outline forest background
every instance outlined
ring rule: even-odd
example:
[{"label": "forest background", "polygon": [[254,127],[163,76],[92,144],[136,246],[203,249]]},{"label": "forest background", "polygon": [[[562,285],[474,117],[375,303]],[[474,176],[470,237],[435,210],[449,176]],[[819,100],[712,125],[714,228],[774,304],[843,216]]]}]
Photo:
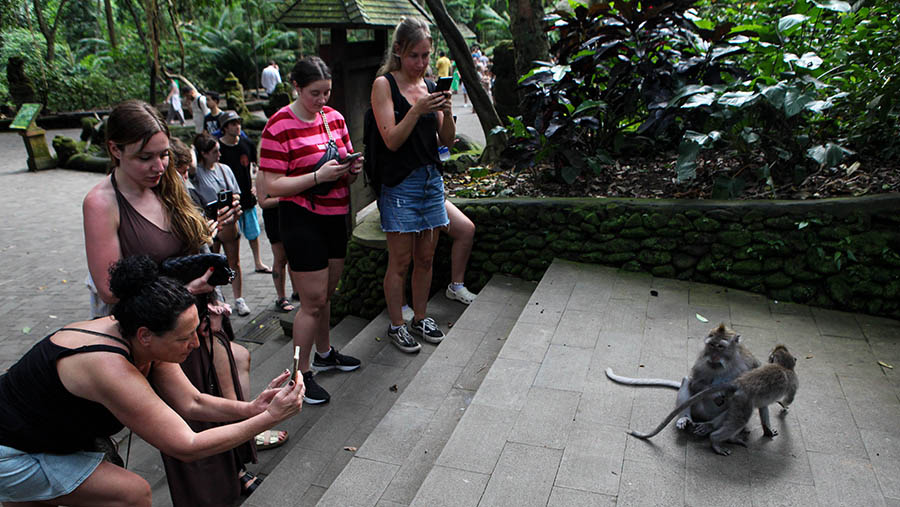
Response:
[{"label": "forest background", "polygon": [[[900,96],[900,17],[889,0],[778,0],[754,2],[708,0],[561,2],[553,4],[536,0],[452,0],[443,4],[452,19],[469,27],[496,65],[502,54],[513,53],[515,62],[497,80],[512,80],[515,107],[497,107],[501,124],[488,134],[504,138],[502,155],[467,164],[460,195],[526,194],[513,190],[523,174],[562,195],[577,187],[580,194],[695,197],[814,197],[900,191],[895,161],[900,147],[897,101]],[[0,0],[0,105],[14,105],[7,65],[10,57],[20,57],[41,103],[51,112],[104,108],[134,96],[160,103],[167,93],[164,71],[184,75],[204,90],[221,90],[230,72],[247,88],[257,88],[259,73],[271,58],[279,62],[284,78],[298,54],[315,54],[317,44],[328,43],[328,31],[294,30],[271,23],[282,2],[255,0]],[[367,30],[350,30],[349,41],[372,38]],[[436,29],[438,52],[449,47]],[[484,177],[514,167],[504,177]],[[841,181],[837,193],[828,190],[834,180]]]}]

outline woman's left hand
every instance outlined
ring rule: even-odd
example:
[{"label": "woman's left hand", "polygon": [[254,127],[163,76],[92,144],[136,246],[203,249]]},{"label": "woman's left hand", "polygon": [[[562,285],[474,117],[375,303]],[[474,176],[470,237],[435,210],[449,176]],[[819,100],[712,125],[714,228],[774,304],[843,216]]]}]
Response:
[{"label": "woman's left hand", "polygon": [[364,156],[361,156],[352,161],[350,169],[349,168],[349,173],[352,178],[358,175],[362,171],[363,167],[364,160]]},{"label": "woman's left hand", "polygon": [[445,97],[445,101],[441,105],[440,109],[444,114],[445,117],[452,114],[452,95],[448,92],[444,92]]},{"label": "woman's left hand", "polygon": [[214,290],[214,286],[210,285],[208,281],[215,269],[211,267],[200,277],[190,282],[186,286],[187,290],[192,294],[203,294],[211,292]]}]

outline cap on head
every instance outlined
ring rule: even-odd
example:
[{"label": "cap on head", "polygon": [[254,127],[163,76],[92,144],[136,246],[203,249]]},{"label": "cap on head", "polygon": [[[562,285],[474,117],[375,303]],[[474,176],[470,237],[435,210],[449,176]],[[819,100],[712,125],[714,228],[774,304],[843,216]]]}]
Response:
[{"label": "cap on head", "polygon": [[230,111],[225,111],[220,123],[224,128],[229,122],[237,120],[242,123],[242,119],[235,111],[229,110]]}]

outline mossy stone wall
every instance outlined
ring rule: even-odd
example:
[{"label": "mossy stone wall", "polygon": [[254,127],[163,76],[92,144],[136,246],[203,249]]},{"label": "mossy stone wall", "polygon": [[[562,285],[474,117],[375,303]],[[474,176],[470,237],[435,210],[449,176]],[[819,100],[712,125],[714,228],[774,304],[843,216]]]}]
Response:
[{"label": "mossy stone wall", "polygon": [[[501,273],[538,281],[554,258],[647,272],[655,276],[710,283],[760,293],[777,300],[900,318],[900,195],[890,194],[869,197],[800,201],[676,201],[628,199],[486,199],[453,201],[476,223],[476,237],[465,283],[476,291],[483,287],[494,273]],[[350,245],[340,293],[333,304],[333,317],[354,314],[371,318],[384,308],[382,281],[387,260],[386,250],[354,239]],[[449,280],[449,240],[444,234],[436,252],[433,291],[442,290]]]}]

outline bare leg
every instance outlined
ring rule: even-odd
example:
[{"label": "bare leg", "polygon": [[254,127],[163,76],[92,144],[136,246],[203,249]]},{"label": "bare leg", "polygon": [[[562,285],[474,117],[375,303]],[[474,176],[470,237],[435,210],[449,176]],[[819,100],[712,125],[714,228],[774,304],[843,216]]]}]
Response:
[{"label": "bare leg", "polygon": [[263,263],[260,256],[259,245],[259,239],[258,237],[252,240],[248,240],[254,260],[255,270],[268,271],[270,268]]},{"label": "bare leg", "polygon": [[286,265],[287,261],[283,243],[275,243],[270,245],[273,253],[273,264],[272,271],[273,283],[275,287],[276,293],[279,298],[284,298],[286,285],[285,279],[286,271]]},{"label": "bare leg", "polygon": [[449,220],[448,235],[454,240],[451,249],[451,282],[460,283],[464,283],[467,264],[472,250],[475,231],[475,224],[464,214],[449,200],[445,200],[445,205]]},{"label": "bare leg", "polygon": [[427,304],[432,278],[433,257],[439,235],[436,229],[419,232],[415,236],[413,252],[412,301],[416,321],[426,318]]},{"label": "bare leg", "polygon": [[330,317],[331,301],[341,276],[344,264],[344,259],[329,259],[328,277],[326,299],[323,311],[324,315],[320,322],[320,328],[316,340],[316,348],[318,352],[323,353],[330,350]]},{"label": "bare leg", "polygon": [[73,491],[66,495],[50,500],[42,502],[4,502],[3,506],[12,507],[47,505],[64,505],[74,507],[114,507],[139,506],[150,507],[152,503],[152,495],[150,487],[146,480],[134,473],[105,461],[96,468],[92,474]]},{"label": "bare leg", "polygon": [[[398,327],[403,324],[401,309],[403,297],[404,282],[412,256],[414,240],[414,233],[405,233],[387,232],[386,236],[389,255],[388,265],[383,283],[386,302],[391,324]],[[415,297],[412,301],[415,305]]]},{"label": "bare leg", "polygon": [[229,235],[229,237],[221,238],[223,247],[230,267],[235,273],[235,277],[232,283],[232,288],[234,299],[242,297],[242,274],[240,264],[240,257],[239,253],[240,247],[240,243],[237,237]]},{"label": "bare leg", "polygon": [[[292,276],[296,277],[298,291],[301,303],[300,310],[295,314],[292,333],[294,345],[300,347],[300,370],[305,373],[310,370],[310,364],[311,350],[314,343],[328,343],[328,324],[327,320],[328,316],[327,308],[329,300],[327,294],[329,274],[329,267],[317,271],[307,272],[292,272]],[[323,321],[326,336],[322,338]]]}]

